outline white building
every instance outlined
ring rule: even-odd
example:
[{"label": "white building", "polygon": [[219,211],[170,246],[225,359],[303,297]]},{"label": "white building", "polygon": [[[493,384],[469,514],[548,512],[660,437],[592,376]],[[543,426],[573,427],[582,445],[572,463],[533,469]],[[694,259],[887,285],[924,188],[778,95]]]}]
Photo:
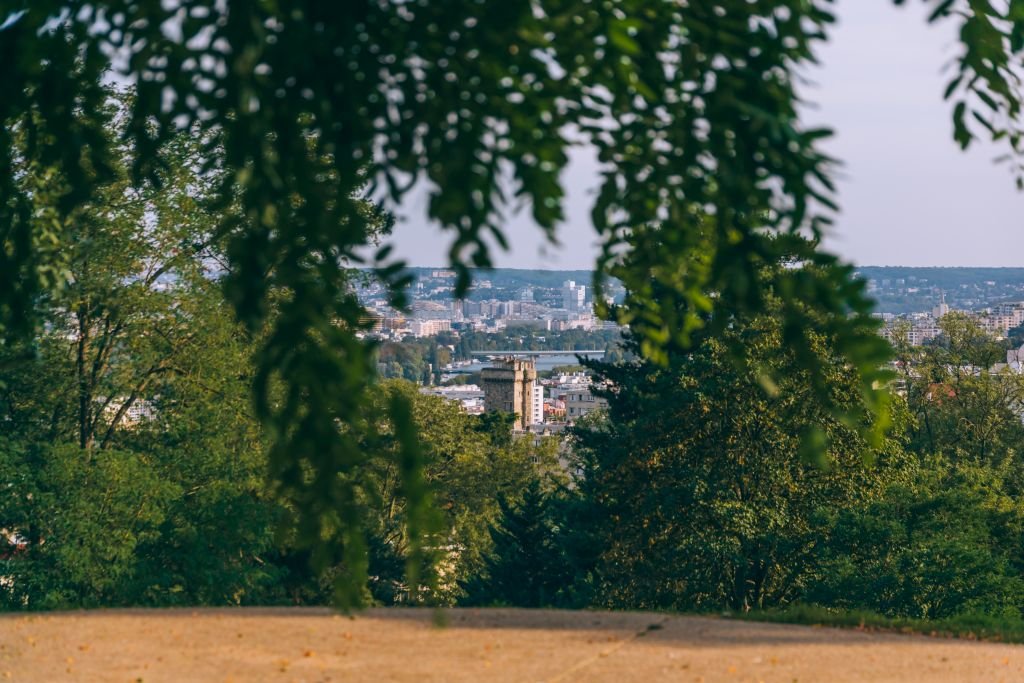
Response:
[{"label": "white building", "polygon": [[[140,398],[136,398],[125,410],[120,419],[120,427],[124,429],[131,429],[143,423],[155,420],[157,416],[157,409],[151,400]],[[121,411],[124,405],[124,399],[116,398],[107,403],[103,410],[103,416],[110,421],[114,420]]]},{"label": "white building", "polygon": [[895,343],[899,335],[897,331],[901,334],[905,334],[906,342],[912,346],[920,346],[926,342],[939,336],[941,332],[936,319],[927,314],[922,315],[918,314],[908,318],[903,317],[888,319],[882,331],[882,335],[891,342]]},{"label": "white building", "polygon": [[1007,365],[1010,370],[1018,374],[1024,374],[1024,344],[1018,349],[1011,349],[1007,351]]},{"label": "white building", "polygon": [[580,312],[585,310],[586,288],[584,285],[578,285],[572,280],[563,282],[563,307],[570,312]]},{"label": "white building", "polygon": [[531,405],[532,420],[533,424],[542,424],[544,421],[544,387],[536,383],[532,388]]},{"label": "white building", "polygon": [[469,414],[482,414],[484,410],[484,392],[478,385],[470,384],[439,387],[422,387],[419,393],[437,396],[458,403],[463,411]]},{"label": "white building", "polygon": [[443,331],[451,331],[451,320],[415,320],[409,323],[409,328],[412,334],[417,337],[426,337],[435,335]]},{"label": "white building", "polygon": [[980,321],[984,329],[999,336],[1004,336],[1012,329],[1024,323],[1024,303],[1017,302],[999,304],[989,311]]},{"label": "white building", "polygon": [[553,320],[551,329],[561,331],[565,330],[578,329],[590,331],[594,329],[597,321],[592,314],[584,313],[575,313],[569,315],[566,320]]}]

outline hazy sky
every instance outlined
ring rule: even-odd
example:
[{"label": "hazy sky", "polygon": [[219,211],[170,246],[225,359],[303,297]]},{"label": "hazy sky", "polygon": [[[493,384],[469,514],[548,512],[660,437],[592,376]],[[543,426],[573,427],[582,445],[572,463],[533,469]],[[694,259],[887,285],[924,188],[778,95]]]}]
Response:
[{"label": "hazy sky", "polygon": [[[807,112],[806,121],[835,128],[837,135],[825,149],[845,162],[839,186],[841,210],[829,247],[859,265],[970,266],[1024,266],[1024,194],[1017,192],[1007,167],[991,163],[1002,148],[979,144],[964,154],[952,140],[949,106],[940,99],[947,79],[941,68],[958,53],[953,26],[927,26],[923,2],[896,9],[890,0],[841,0],[837,6],[838,24],[828,45],[819,54],[822,67],[807,74],[812,81],[801,93],[817,106]],[[590,194],[596,182],[596,161],[584,150],[577,152],[563,178],[568,193],[567,220],[559,229],[561,247],[550,247],[525,213],[508,222],[512,252],[494,252],[496,265],[505,267],[574,269],[593,267],[595,235],[589,219]],[[427,220],[425,192],[414,190],[398,212],[400,221],[396,229],[396,252],[412,265],[442,265],[450,238]]]}]

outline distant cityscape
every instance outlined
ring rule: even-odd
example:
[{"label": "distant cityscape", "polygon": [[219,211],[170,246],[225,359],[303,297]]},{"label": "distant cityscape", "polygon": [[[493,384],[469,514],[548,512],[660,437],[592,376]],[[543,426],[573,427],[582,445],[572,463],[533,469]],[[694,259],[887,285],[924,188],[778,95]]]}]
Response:
[{"label": "distant cityscape", "polygon": [[[370,313],[366,334],[390,344],[433,338],[454,353],[456,339],[483,334],[510,342],[498,348],[510,348],[524,339],[539,340],[570,330],[591,331],[618,331],[618,325],[598,319],[593,313],[594,295],[591,272],[501,269],[479,271],[466,299],[454,298],[456,272],[443,268],[413,268],[414,282],[410,290],[411,309],[404,313],[390,308],[384,287],[372,282],[361,285],[357,294]],[[857,274],[866,281],[869,294],[877,300],[876,313],[884,322],[882,334],[891,340],[898,332],[912,345],[920,345],[940,336],[939,319],[954,310],[967,313],[995,338],[1005,338],[1024,324],[1024,268],[944,268],[862,267]],[[536,351],[489,351],[476,358],[451,358],[430,374],[421,391],[458,401],[466,412],[479,414],[491,409],[512,414],[516,431],[543,434],[556,433],[605,403],[591,387],[590,375],[580,369],[539,368],[544,362]],[[609,301],[621,300],[625,290],[614,280],[603,294]],[[567,365],[575,365],[574,349],[564,349],[564,356],[555,356]],[[469,373],[481,383],[456,381]],[[591,355],[604,355],[596,348]],[[558,348],[544,353],[558,354]]]},{"label": "distant cityscape", "polygon": [[[616,325],[596,318],[593,313],[593,290],[590,286],[592,274],[587,271],[520,271],[501,269],[486,271],[475,280],[469,296],[462,300],[454,298],[456,273],[446,269],[411,269],[416,277],[410,292],[411,310],[407,315],[389,307],[385,288],[374,282],[359,287],[358,295],[373,317],[372,334],[379,339],[400,340],[406,337],[431,337],[441,332],[467,330],[496,333],[512,328],[558,331],[572,329],[614,329]],[[620,298],[624,291],[620,284],[612,283],[606,295],[610,299]]]},{"label": "distant cityscape", "polygon": [[[522,271],[498,269],[477,277],[468,298],[454,299],[456,272],[446,269],[414,269],[416,278],[410,292],[411,310],[407,315],[390,308],[384,288],[371,282],[357,292],[372,316],[369,335],[386,342],[400,342],[408,338],[434,337],[444,334],[453,337],[470,332],[507,335],[556,333],[568,330],[618,330],[618,325],[598,319],[593,313],[594,293],[589,284],[593,275],[586,271]],[[482,364],[471,359],[454,360],[440,367],[442,384],[423,387],[422,391],[459,402],[464,411],[476,415],[490,410],[513,414],[513,430],[544,435],[557,433],[586,414],[607,404],[592,392],[590,375],[583,371],[551,372],[539,377],[535,352],[493,353],[480,369],[480,384],[444,383],[462,370]],[[611,283],[606,294],[611,301],[625,294],[621,284]],[[566,349],[564,361],[575,365],[574,349]]]},{"label": "distant cityscape", "polygon": [[1006,338],[1011,331],[1024,323],[1024,269],[1011,268],[863,268],[858,273],[868,281],[868,291],[877,301],[878,315],[886,322],[882,333],[891,340],[896,333],[904,334],[911,345],[918,346],[940,335],[939,320],[951,311],[967,313],[976,320],[978,325],[997,338]]}]

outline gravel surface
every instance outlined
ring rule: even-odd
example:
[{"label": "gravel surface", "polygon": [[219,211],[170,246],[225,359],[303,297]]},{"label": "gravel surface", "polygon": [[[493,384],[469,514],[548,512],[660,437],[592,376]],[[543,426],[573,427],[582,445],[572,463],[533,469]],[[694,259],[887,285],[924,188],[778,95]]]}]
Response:
[{"label": "gravel surface", "polygon": [[524,682],[651,683],[660,681],[800,683],[861,681],[998,682],[1024,681],[1024,646],[695,617],[671,617],[658,614],[489,609],[446,610],[444,627],[434,625],[436,614],[430,610],[398,609],[369,610],[351,618],[320,609],[251,609],[119,610],[0,616],[0,681],[114,681],[120,683],[151,683],[195,681],[272,682]]}]

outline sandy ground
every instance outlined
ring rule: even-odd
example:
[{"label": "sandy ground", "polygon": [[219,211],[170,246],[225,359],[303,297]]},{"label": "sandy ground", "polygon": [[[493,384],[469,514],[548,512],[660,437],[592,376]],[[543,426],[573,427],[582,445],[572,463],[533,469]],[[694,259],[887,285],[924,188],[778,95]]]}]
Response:
[{"label": "sandy ground", "polygon": [[121,683],[151,683],[193,681],[352,682],[566,682],[653,683],[658,681],[799,683],[860,681],[999,682],[1024,681],[1024,647],[890,634],[637,613],[457,609],[445,612],[447,626],[435,627],[431,610],[375,609],[351,618],[316,609],[226,609],[222,610],[124,610],[0,616],[0,681],[111,681]]}]

